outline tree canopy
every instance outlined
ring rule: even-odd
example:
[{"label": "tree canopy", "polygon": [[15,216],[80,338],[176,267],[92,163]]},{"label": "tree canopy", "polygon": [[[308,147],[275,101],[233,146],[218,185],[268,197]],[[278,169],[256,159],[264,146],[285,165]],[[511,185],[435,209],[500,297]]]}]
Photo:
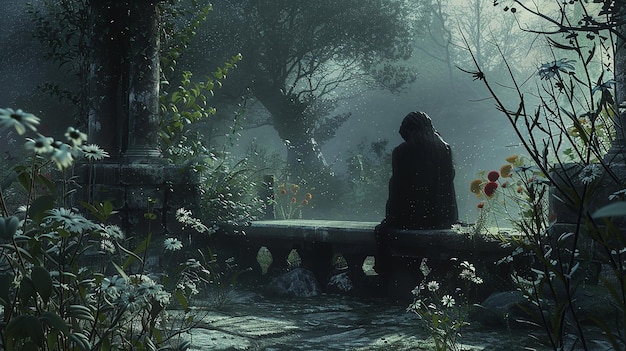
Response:
[{"label": "tree canopy", "polygon": [[191,55],[194,65],[213,67],[239,51],[244,59],[229,78],[227,94],[233,97],[249,94],[263,105],[270,115],[268,123],[272,124],[282,139],[289,142],[288,156],[290,165],[301,165],[304,170],[324,164],[316,139],[332,137],[335,129],[346,119],[347,115],[330,116],[334,106],[333,102],[339,91],[347,91],[356,84],[367,84],[395,91],[415,78],[415,73],[401,62],[411,57],[413,37],[420,24],[419,7],[404,0],[347,0],[338,2],[330,0],[319,1],[287,0],[218,0],[213,3],[214,12],[206,27],[197,34],[201,49]]}]

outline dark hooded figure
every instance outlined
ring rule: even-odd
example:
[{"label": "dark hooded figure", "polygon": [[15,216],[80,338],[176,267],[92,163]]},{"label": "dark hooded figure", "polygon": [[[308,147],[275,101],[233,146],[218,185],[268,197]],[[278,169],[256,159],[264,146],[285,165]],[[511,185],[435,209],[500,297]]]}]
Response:
[{"label": "dark hooded figure", "polygon": [[458,214],[453,181],[455,173],[453,166],[451,148],[441,137],[437,131],[433,128],[431,119],[425,112],[411,112],[403,119],[399,132],[405,141],[393,150],[392,159],[392,176],[389,183],[389,196],[386,207],[386,217],[382,224],[392,228],[407,229],[437,229],[450,228],[458,219]]}]

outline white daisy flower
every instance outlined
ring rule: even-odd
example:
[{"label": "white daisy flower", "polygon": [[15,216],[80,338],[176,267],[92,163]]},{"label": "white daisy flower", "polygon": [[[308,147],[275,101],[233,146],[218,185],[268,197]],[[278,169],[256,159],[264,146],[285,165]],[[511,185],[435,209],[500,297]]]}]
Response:
[{"label": "white daisy flower", "polygon": [[52,146],[54,139],[50,137],[46,137],[40,134],[39,137],[35,139],[29,138],[26,139],[25,148],[28,150],[34,151],[37,154],[44,154],[52,152],[54,149]]},{"label": "white daisy flower", "polygon": [[587,164],[581,171],[579,175],[579,178],[582,183],[586,184],[590,184],[601,176],[602,176],[603,172],[602,168],[600,165],[596,164]]},{"label": "white daisy flower", "polygon": [[44,219],[60,223],[65,229],[69,231],[82,233],[86,230],[92,229],[93,225],[92,223],[79,214],[75,213],[71,210],[63,208],[59,208],[46,211],[47,215]]},{"label": "white daisy flower", "polygon": [[184,208],[180,208],[176,210],[175,216],[177,220],[181,223],[188,224],[191,218],[192,214],[191,210],[187,210]]},{"label": "white daisy flower", "polygon": [[102,238],[111,238],[116,240],[120,240],[124,239],[125,235],[121,228],[117,225],[106,225],[100,224],[100,234]]},{"label": "white daisy flower", "polygon": [[64,134],[68,141],[74,149],[82,145],[87,139],[87,134],[84,133],[79,130],[72,127],[68,127],[68,128],[65,134]]},{"label": "white daisy flower", "polygon": [[62,170],[69,167],[73,162],[73,157],[71,148],[69,145],[56,141],[52,143],[53,149],[51,159],[57,166],[59,170]]},{"label": "white daisy flower", "polygon": [[453,307],[455,303],[455,299],[452,296],[448,295],[444,295],[442,298],[441,303],[446,307]]},{"label": "white daisy flower", "polygon": [[181,249],[182,249],[183,245],[181,241],[179,239],[175,238],[166,238],[164,242],[164,247],[166,250],[173,251],[177,251]]},{"label": "white daisy flower", "polygon": [[171,293],[168,292],[162,289],[160,289],[153,297],[161,306],[165,306],[169,304],[170,302],[171,297]]},{"label": "white daisy flower", "polygon": [[101,284],[100,290],[112,298],[117,298],[120,296],[120,292],[126,287],[126,283],[125,279],[116,275],[110,278],[104,278]]},{"label": "white daisy flower", "polygon": [[141,296],[139,296],[137,292],[126,290],[121,295],[118,301],[120,306],[131,312],[135,312],[140,310],[146,303],[145,299]]},{"label": "white daisy flower", "polygon": [[106,151],[102,149],[97,145],[93,144],[88,144],[90,145],[85,145],[81,146],[81,150],[83,151],[84,155],[88,160],[97,161],[104,159],[109,157],[109,155]]},{"label": "white daisy flower", "polygon": [[26,131],[27,128],[33,131],[37,131],[35,125],[40,125],[40,119],[34,115],[29,113],[26,113],[20,109],[16,110],[9,108],[6,109],[0,109],[0,127],[11,128],[9,127],[14,127],[19,135],[23,135]]},{"label": "white daisy flower", "polygon": [[101,250],[108,253],[115,253],[115,246],[111,240],[105,239],[101,241],[100,246]]},{"label": "white daisy flower", "polygon": [[427,285],[428,290],[432,292],[436,292],[439,288],[439,283],[435,281],[430,281]]}]

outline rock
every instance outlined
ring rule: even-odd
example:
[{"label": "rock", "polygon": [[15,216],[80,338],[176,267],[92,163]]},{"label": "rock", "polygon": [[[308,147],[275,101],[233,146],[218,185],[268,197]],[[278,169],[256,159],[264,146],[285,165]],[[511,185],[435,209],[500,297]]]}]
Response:
[{"label": "rock", "polygon": [[331,277],[328,283],[328,287],[327,292],[335,292],[340,294],[344,294],[352,291],[354,288],[352,281],[349,276],[347,272],[342,272]]},{"label": "rock", "polygon": [[527,308],[532,308],[522,292],[518,291],[506,291],[504,292],[497,292],[490,295],[482,304],[474,306],[470,312],[469,317],[471,320],[476,321],[486,326],[495,327],[508,327],[515,326],[518,327],[527,325],[517,320],[528,320],[528,314],[523,310]]},{"label": "rock", "polygon": [[272,280],[266,288],[266,293],[271,296],[290,297],[312,297],[320,295],[321,291],[320,286],[312,272],[303,268],[296,268]]}]

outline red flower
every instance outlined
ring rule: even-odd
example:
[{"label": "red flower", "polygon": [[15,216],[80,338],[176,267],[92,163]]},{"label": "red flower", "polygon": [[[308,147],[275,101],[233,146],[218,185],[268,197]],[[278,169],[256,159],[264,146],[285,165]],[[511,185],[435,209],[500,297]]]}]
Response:
[{"label": "red flower", "polygon": [[292,203],[296,203],[297,201],[296,197],[292,197],[291,201]]},{"label": "red flower", "polygon": [[485,203],[481,201],[481,203],[480,201],[477,205],[477,208],[480,209],[484,208]]},{"label": "red flower", "polygon": [[494,170],[495,171],[490,171],[487,176],[488,180],[491,182],[495,182],[499,179],[499,175],[500,176],[498,172]]},{"label": "red flower", "polygon": [[488,183],[487,183],[484,188],[483,190],[486,196],[490,198],[491,197],[493,196],[495,192],[498,187],[498,184],[492,181]]}]

